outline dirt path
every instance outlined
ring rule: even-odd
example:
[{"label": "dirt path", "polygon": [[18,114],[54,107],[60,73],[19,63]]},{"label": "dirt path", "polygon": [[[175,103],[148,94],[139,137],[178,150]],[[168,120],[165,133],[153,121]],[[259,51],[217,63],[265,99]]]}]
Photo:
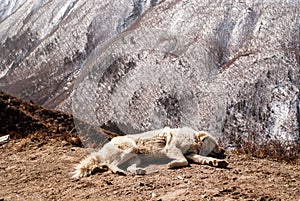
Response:
[{"label": "dirt path", "polygon": [[108,174],[97,174],[77,181],[71,180],[71,173],[75,164],[85,156],[88,152],[83,148],[76,148],[64,141],[58,141],[51,139],[46,141],[35,137],[28,139],[12,140],[8,143],[0,146],[1,159],[0,162],[0,183],[1,187],[0,196],[0,200],[121,200],[215,200],[299,200],[300,190],[300,170],[299,166],[294,166],[263,159],[250,158],[245,156],[241,156],[231,155],[228,159],[230,169],[219,169],[207,166],[200,166],[193,163],[190,167],[174,170],[165,170],[147,175],[143,176],[123,176]]}]

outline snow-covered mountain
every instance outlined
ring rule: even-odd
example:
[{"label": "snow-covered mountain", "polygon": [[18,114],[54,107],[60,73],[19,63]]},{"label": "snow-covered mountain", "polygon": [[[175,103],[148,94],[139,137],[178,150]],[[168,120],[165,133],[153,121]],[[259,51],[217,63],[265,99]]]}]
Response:
[{"label": "snow-covered mountain", "polygon": [[118,1],[98,0],[53,0],[7,1],[0,1],[0,89],[24,99],[33,101],[48,108],[54,108],[70,112],[91,124],[100,125],[107,122],[117,122],[119,128],[127,132],[132,132],[159,128],[163,126],[190,126],[196,129],[203,129],[233,137],[237,136],[252,137],[259,136],[274,138],[294,139],[299,137],[300,117],[299,89],[300,81],[300,0],[279,1],[267,0],[238,1],[184,0],[122,0]]}]

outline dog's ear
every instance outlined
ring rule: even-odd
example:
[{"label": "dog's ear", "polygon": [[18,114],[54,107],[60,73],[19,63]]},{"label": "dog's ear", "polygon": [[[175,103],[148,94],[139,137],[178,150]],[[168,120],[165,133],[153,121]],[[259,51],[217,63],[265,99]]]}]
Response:
[{"label": "dog's ear", "polygon": [[200,131],[197,135],[198,140],[202,142],[204,141],[207,136],[208,136],[206,132],[202,131]]},{"label": "dog's ear", "polygon": [[212,139],[210,135],[203,131],[202,131],[198,133],[198,140],[202,141],[199,153],[199,155],[204,156],[208,156],[212,151],[215,147],[215,145],[216,145],[214,140]]}]

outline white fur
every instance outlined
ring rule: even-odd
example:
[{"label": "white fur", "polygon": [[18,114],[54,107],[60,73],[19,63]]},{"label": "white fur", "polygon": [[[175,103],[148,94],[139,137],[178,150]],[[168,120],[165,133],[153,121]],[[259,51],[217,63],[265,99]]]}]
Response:
[{"label": "white fur", "polygon": [[222,154],[223,152],[215,139],[209,133],[202,131],[196,131],[188,127],[172,129],[168,127],[166,128],[133,135],[119,136],[114,138],[106,144],[97,152],[92,153],[84,159],[78,164],[74,173],[73,178],[77,178],[87,176],[92,174],[93,170],[97,168],[101,170],[109,170],[114,173],[120,173],[125,174],[125,171],[118,167],[125,162],[129,162],[129,166],[126,170],[138,174],[145,174],[145,170],[137,167],[141,161],[139,157],[141,154],[143,155],[160,158],[161,157],[165,157],[171,160],[168,164],[168,168],[174,168],[186,166],[188,165],[188,160],[200,164],[205,164],[220,167],[227,167],[228,163],[224,160],[208,157],[209,154]]}]

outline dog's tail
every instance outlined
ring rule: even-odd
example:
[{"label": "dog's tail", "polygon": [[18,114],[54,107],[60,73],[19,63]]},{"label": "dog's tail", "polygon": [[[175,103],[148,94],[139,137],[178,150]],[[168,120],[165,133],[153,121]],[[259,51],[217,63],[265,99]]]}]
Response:
[{"label": "dog's tail", "polygon": [[91,175],[95,170],[102,171],[106,171],[108,170],[107,166],[100,162],[99,154],[98,156],[97,153],[93,153],[89,155],[84,159],[75,167],[75,172],[74,170],[72,178],[77,179],[78,179],[81,177],[85,177]]}]

